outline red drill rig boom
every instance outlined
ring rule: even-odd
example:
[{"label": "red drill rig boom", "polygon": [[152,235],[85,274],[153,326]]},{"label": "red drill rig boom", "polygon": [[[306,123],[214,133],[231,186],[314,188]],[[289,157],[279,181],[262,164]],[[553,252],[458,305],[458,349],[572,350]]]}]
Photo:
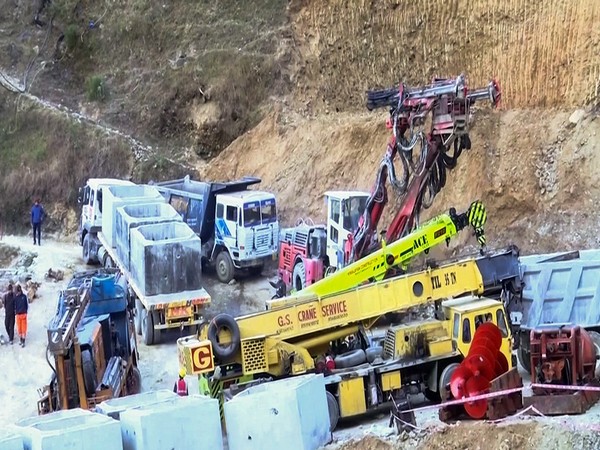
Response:
[{"label": "red drill rig boom", "polygon": [[[379,246],[375,235],[378,224],[388,199],[386,186],[388,178],[398,195],[403,195],[400,208],[386,232],[385,242],[392,242],[405,235],[417,225],[419,211],[430,206],[435,196],[446,183],[446,170],[454,168],[462,150],[471,148],[468,130],[471,107],[477,100],[489,98],[494,108],[499,104],[501,95],[500,86],[496,80],[492,80],[487,87],[470,91],[465,78],[462,74],[455,79],[434,79],[431,84],[420,88],[411,88],[401,83],[399,89],[395,88],[368,92],[367,108],[371,110],[383,107],[390,107],[390,116],[387,121],[387,127],[392,130],[386,152],[377,174],[376,181],[357,229],[351,237],[352,250],[348,264],[361,258]],[[398,155],[403,167],[402,177],[396,175],[394,160]],[[414,151],[420,147],[420,153],[415,158]]]}]

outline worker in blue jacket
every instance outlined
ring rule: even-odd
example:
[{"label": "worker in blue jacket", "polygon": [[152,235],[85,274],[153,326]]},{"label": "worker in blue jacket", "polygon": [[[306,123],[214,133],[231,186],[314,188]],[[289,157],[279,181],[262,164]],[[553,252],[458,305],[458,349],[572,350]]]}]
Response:
[{"label": "worker in blue jacket", "polygon": [[45,218],[45,211],[43,207],[40,203],[40,199],[36,199],[34,204],[31,210],[31,223],[33,231],[33,244],[36,244],[41,245],[41,225]]}]

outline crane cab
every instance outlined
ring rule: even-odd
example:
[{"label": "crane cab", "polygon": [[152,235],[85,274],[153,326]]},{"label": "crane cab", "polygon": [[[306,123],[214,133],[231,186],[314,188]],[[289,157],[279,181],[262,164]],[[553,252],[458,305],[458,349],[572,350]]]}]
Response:
[{"label": "crane cab", "polygon": [[350,256],[345,254],[350,250],[346,248],[348,241],[348,235],[352,235],[357,228],[365,209],[367,200],[371,194],[366,192],[356,191],[327,191],[325,195],[327,206],[327,239],[326,248],[330,266],[338,269],[344,267],[348,256]]}]

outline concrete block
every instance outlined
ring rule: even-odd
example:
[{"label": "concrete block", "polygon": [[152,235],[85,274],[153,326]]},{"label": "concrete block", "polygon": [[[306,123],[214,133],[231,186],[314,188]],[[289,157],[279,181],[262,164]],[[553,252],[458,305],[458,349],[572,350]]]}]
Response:
[{"label": "concrete block", "polygon": [[123,397],[110,399],[99,404],[96,408],[97,412],[111,417],[116,420],[120,420],[120,414],[124,411],[166,401],[177,397],[177,394],[169,390],[163,390],[151,391]]},{"label": "concrete block", "polygon": [[329,416],[323,375],[306,375],[262,384],[245,390],[224,405],[225,420],[229,450],[274,450],[283,448],[287,450],[315,450],[327,444],[331,437]]},{"label": "concrete block", "polygon": [[138,226],[130,230],[131,242],[131,251],[130,256],[131,266],[130,271],[134,279],[144,294],[149,296],[197,290],[202,288],[201,266],[201,243],[200,239],[187,224],[180,222],[171,222],[160,224]]},{"label": "concrete block", "polygon": [[109,246],[114,248],[116,244],[116,222],[117,208],[128,204],[153,203],[166,203],[165,199],[155,187],[143,185],[136,185],[132,186],[111,186],[107,188],[103,188],[102,195],[102,232],[106,239]]},{"label": "concrete block", "polygon": [[203,396],[178,397],[166,401],[123,411],[120,416],[121,429],[124,450],[223,450],[223,443],[218,400]]},{"label": "concrete block", "polygon": [[117,208],[115,229],[117,255],[129,270],[130,262],[130,229],[143,225],[156,224],[160,223],[177,221],[182,222],[182,218],[172,206],[166,203],[155,203],[129,204]]},{"label": "concrete block", "polygon": [[13,426],[14,431],[22,437],[25,450],[61,450],[71,448],[81,450],[123,450],[119,422],[109,417],[81,409],[74,409],[67,413],[63,411],[42,416],[24,419]]},{"label": "concrete block", "polygon": [[19,435],[12,431],[3,429],[0,429],[0,450],[24,450],[23,438]]}]

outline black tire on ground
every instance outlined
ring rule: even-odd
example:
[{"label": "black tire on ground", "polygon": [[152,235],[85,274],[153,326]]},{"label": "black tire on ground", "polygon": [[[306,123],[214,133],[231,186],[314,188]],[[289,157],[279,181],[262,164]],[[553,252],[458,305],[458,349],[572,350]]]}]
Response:
[{"label": "black tire on ground", "polygon": [[340,417],[340,413],[339,406],[337,400],[334,395],[327,391],[326,392],[327,402],[330,421],[330,432],[333,432],[337,425]]},{"label": "black tire on ground", "polygon": [[142,384],[142,379],[140,371],[137,367],[132,367],[128,375],[127,382],[127,395],[139,394],[141,392]]},{"label": "black tire on ground", "polygon": [[452,375],[456,369],[459,365],[459,363],[452,363],[445,367],[440,376],[438,384],[438,394],[440,399],[444,401],[448,399],[448,392],[445,388],[450,382]]},{"label": "black tire on ground", "polygon": [[[596,349],[596,352],[597,356],[600,356],[600,333],[599,333],[595,331],[588,331],[588,333]],[[596,360],[596,365],[595,374],[596,378],[600,378],[600,360]]]},{"label": "black tire on ground", "polygon": [[84,263],[90,266],[93,262],[93,260],[91,252],[91,239],[89,234],[90,233],[86,234],[83,240],[82,247],[82,258]]},{"label": "black tire on ground", "polygon": [[520,345],[517,351],[517,356],[518,362],[521,366],[527,373],[531,373],[531,356],[530,352]]},{"label": "black tire on ground", "polygon": [[138,335],[142,335],[142,316],[144,309],[144,307],[141,301],[137,298],[135,300],[135,317],[134,315],[135,330]]},{"label": "black tire on ground", "polygon": [[264,269],[264,264],[260,264],[262,265],[250,267],[249,270],[249,274],[252,276],[260,276],[262,273]]},{"label": "black tire on ground", "polygon": [[355,349],[357,350],[352,350],[343,354],[336,356],[334,360],[336,368],[349,368],[357,366],[366,362],[367,358],[364,350],[360,349]]},{"label": "black tire on ground", "polygon": [[96,373],[94,364],[90,350],[85,350],[81,352],[83,375],[86,394],[88,397],[92,397],[96,390]]},{"label": "black tire on ground", "polygon": [[370,347],[366,349],[365,354],[366,352],[366,356],[367,362],[372,363],[378,357],[382,357],[383,353],[383,347],[379,346],[373,346],[375,347]]},{"label": "black tire on ground", "polygon": [[141,318],[142,322],[142,337],[145,345],[151,346],[155,343],[154,324],[153,315],[144,308]]},{"label": "black tire on ground", "polygon": [[299,260],[294,267],[292,277],[292,286],[296,291],[300,291],[306,287],[306,271],[303,262]]},{"label": "black tire on ground", "polygon": [[[212,344],[214,354],[221,358],[227,359],[236,353],[240,345],[240,332],[238,324],[232,316],[223,313],[218,315],[210,321],[207,333],[208,337]],[[223,329],[228,330],[231,335],[231,340],[228,344],[220,343],[218,340],[219,331]]]},{"label": "black tire on ground", "polygon": [[222,251],[217,255],[216,262],[216,275],[220,282],[224,283],[228,283],[233,279],[234,275],[234,268],[233,263],[229,254],[227,251]]}]

